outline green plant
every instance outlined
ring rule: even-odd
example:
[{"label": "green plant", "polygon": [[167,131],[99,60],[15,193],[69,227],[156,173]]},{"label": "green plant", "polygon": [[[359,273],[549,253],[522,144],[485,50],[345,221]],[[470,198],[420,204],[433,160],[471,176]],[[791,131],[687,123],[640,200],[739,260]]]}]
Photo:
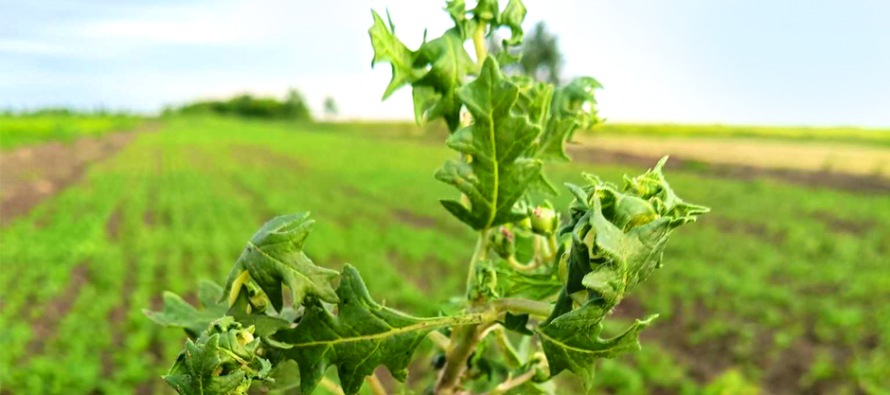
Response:
[{"label": "green plant", "polygon": [[[569,160],[564,145],[575,131],[598,123],[593,92],[600,84],[587,76],[558,89],[522,76],[506,76],[500,68],[519,59],[506,49],[496,58],[487,55],[484,37],[502,26],[511,29],[511,37],[503,42],[505,48],[521,46],[526,9],[519,0],[510,0],[502,12],[496,0],[482,0],[470,11],[461,0],[446,2],[455,26],[413,52],[403,45],[375,11],[370,34],[376,62],[390,62],[394,74],[383,98],[404,85],[412,85],[417,122],[443,118],[452,133],[445,143],[459,154],[436,172],[435,178],[457,188],[461,197],[442,201],[443,208],[478,233],[475,251],[469,263],[465,298],[455,313],[426,318],[414,317],[377,303],[370,295],[358,270],[348,264],[339,272],[315,265],[303,249],[314,222],[307,213],[276,217],[264,225],[247,244],[223,287],[202,281],[198,309],[171,292],[165,293],[163,311],[145,313],[158,324],[183,328],[192,338],[164,379],[181,394],[243,394],[257,381],[274,390],[298,386],[309,395],[320,385],[355,395],[366,380],[376,394],[384,391],[373,371],[383,364],[398,381],[405,381],[415,349],[428,337],[443,350],[433,393],[454,394],[466,391],[544,393],[552,391],[551,378],[565,369],[576,373],[590,389],[596,359],[611,358],[639,348],[638,335],[655,317],[638,320],[617,336],[602,338],[603,320],[624,297],[662,263],[662,254],[672,230],[709,210],[683,201],[671,189],[661,173],[666,158],[641,176],[626,178],[623,188],[586,174],[587,186],[566,185],[575,198],[563,219],[544,197],[557,192],[542,172],[544,162]],[[475,42],[476,62],[462,48],[466,39]],[[337,367],[339,385],[324,376],[331,366]],[[461,109],[466,108],[473,121],[462,121]]]}]

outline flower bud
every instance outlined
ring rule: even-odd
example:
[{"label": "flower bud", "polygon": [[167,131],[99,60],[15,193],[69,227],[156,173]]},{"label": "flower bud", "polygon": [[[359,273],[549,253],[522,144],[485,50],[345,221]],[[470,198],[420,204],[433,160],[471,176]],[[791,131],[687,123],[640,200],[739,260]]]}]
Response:
[{"label": "flower bud", "polygon": [[515,254],[516,247],[515,246],[515,234],[506,226],[501,226],[493,233],[491,242],[493,250],[502,258],[506,259]]},{"label": "flower bud", "polygon": [[557,215],[548,202],[543,205],[539,206],[532,210],[530,217],[531,221],[532,229],[535,233],[547,236],[551,235],[556,230],[558,221]]}]

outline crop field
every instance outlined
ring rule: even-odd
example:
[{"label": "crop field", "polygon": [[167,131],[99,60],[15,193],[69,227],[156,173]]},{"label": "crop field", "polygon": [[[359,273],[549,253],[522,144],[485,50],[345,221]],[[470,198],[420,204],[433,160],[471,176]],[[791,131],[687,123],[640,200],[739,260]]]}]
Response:
[{"label": "crop field", "polygon": [[131,130],[140,123],[140,118],[126,115],[108,115],[50,114],[34,114],[20,115],[0,114],[0,130],[2,134],[0,141],[0,149],[6,150],[19,147],[54,141],[70,142],[77,138],[100,136],[110,132]]},{"label": "crop field", "polygon": [[738,126],[720,125],[684,125],[662,124],[615,124],[609,123],[598,128],[599,133],[617,136],[642,136],[652,138],[681,137],[694,138],[761,138],[800,142],[835,142],[890,146],[890,130],[884,129],[844,127],[826,128],[791,127]]},{"label": "crop field", "polygon": [[[253,232],[272,216],[310,210],[318,223],[306,244],[307,254],[319,265],[337,269],[348,262],[359,269],[377,299],[419,315],[434,315],[447,298],[464,288],[465,263],[471,258],[474,235],[442,209],[437,198],[453,196],[453,189],[433,179],[432,172],[453,154],[438,139],[406,133],[365,133],[361,126],[335,127],[215,118],[166,118],[156,131],[143,131],[114,155],[87,168],[82,177],[26,211],[3,218],[0,281],[0,389],[3,395],[174,394],[159,377],[173,363],[186,337],[180,330],[159,328],[142,314],[142,308],[160,309],[162,290],[172,290],[195,302],[198,277],[222,281]],[[662,315],[643,333],[643,351],[600,364],[595,394],[865,394],[890,395],[890,192],[790,184],[778,179],[721,177],[686,167],[668,169],[667,177],[682,198],[712,207],[712,212],[671,242],[664,267],[615,310],[607,329],[622,329],[635,318],[654,313]],[[580,147],[573,163],[548,167],[555,184],[581,180],[580,172],[591,172],[618,183],[624,173],[640,173],[639,165],[591,163]],[[432,378],[432,347],[428,346],[411,370],[407,388],[421,394]],[[578,384],[569,376],[561,379],[560,393],[582,393]],[[382,382],[395,393],[402,385],[387,378]],[[564,207],[571,196],[563,191],[557,207]]]}]

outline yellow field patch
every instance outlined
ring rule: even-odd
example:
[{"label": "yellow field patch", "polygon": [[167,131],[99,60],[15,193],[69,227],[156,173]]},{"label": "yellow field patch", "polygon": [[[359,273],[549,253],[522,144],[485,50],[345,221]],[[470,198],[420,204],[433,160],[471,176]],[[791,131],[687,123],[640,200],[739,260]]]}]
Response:
[{"label": "yellow field patch", "polygon": [[679,158],[717,164],[746,165],[755,167],[837,172],[861,175],[878,175],[890,178],[890,148],[885,147],[823,142],[802,143],[760,139],[736,138],[729,139],[711,138],[661,138],[598,136],[576,136],[576,140],[586,147],[645,156],[673,155]]}]

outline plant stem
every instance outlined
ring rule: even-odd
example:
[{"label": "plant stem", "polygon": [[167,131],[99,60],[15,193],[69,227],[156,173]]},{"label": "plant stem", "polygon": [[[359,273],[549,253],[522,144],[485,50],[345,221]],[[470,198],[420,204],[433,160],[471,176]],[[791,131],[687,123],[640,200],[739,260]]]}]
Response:
[{"label": "plant stem", "polygon": [[519,386],[532,379],[536,373],[534,369],[530,369],[529,371],[521,375],[506,381],[502,383],[497,386],[492,390],[488,392],[482,395],[499,395],[507,392]]},{"label": "plant stem", "polygon": [[484,260],[487,254],[489,234],[490,234],[490,229],[481,231],[477,240],[476,246],[468,268],[467,283],[467,296],[471,297],[475,285],[476,273],[476,269],[475,269],[477,262]]},{"label": "plant stem", "polygon": [[450,348],[446,353],[446,363],[438,379],[434,389],[435,395],[453,395],[460,380],[467,368],[467,360],[475,349],[481,339],[480,334],[486,326],[478,325],[471,325],[454,328]]},{"label": "plant stem", "polygon": [[506,365],[511,368],[519,368],[522,364],[520,357],[507,336],[506,332],[502,326],[498,325],[495,331],[496,340],[502,350]]},{"label": "plant stem", "polygon": [[385,389],[375,373],[366,378],[366,380],[370,386],[371,390],[374,395],[388,395]]},{"label": "plant stem", "polygon": [[479,64],[480,68],[484,61],[487,56],[487,50],[485,46],[485,41],[484,37],[485,33],[485,23],[479,23],[476,27],[476,29],[473,34],[473,39],[478,66]]},{"label": "plant stem", "polygon": [[[488,332],[487,330],[502,313],[507,311],[522,314],[528,314],[540,317],[548,317],[552,309],[550,304],[522,298],[505,298],[491,301],[487,311],[485,310],[481,313],[474,312],[468,313],[466,317],[475,317],[482,314],[485,318],[479,324],[459,326],[454,328],[449,348],[446,352],[446,364],[437,381],[434,392],[438,395],[453,395],[467,367],[466,361],[476,348],[478,344]],[[483,306],[474,308],[478,311],[487,308]]]},{"label": "plant stem", "polygon": [[550,249],[551,259],[551,261],[553,256],[558,253],[559,248],[555,234],[551,234],[548,238],[548,245]]},{"label": "plant stem", "polygon": [[440,332],[435,330],[431,332],[427,336],[436,346],[443,350],[447,350],[450,346],[450,342],[449,338]]},{"label": "plant stem", "polygon": [[508,257],[507,261],[514,270],[521,271],[527,271],[535,269],[540,266],[540,262],[535,259],[528,263],[524,264],[516,260],[515,256],[512,255]]},{"label": "plant stem", "polygon": [[344,395],[343,391],[339,385],[326,377],[322,377],[320,384],[323,387],[328,391],[337,395]]},{"label": "plant stem", "polygon": [[553,308],[551,304],[522,298],[505,298],[492,301],[492,305],[498,311],[508,311],[517,314],[527,314],[539,317],[548,317],[551,313]]}]

